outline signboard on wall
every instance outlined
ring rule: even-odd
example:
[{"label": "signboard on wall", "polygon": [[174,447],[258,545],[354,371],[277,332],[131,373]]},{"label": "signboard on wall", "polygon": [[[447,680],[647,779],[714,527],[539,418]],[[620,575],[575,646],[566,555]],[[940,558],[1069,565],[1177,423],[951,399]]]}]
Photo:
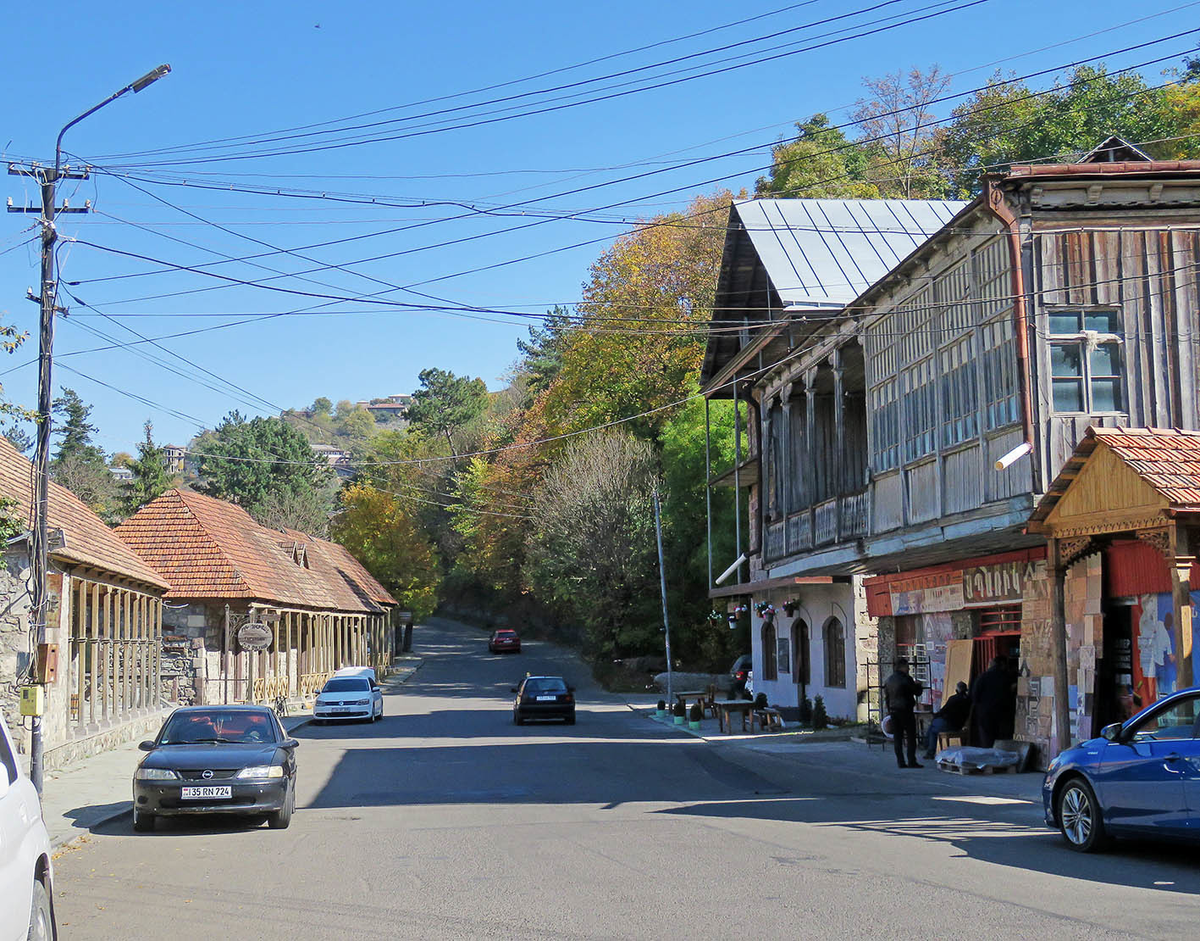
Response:
[{"label": "signboard on wall", "polygon": [[237,633],[238,644],[244,650],[263,650],[269,648],[273,639],[273,632],[267,625],[261,622],[250,622],[240,627]]},{"label": "signboard on wall", "polygon": [[960,571],[943,571],[913,577],[893,580],[889,587],[893,615],[902,615],[959,610],[964,606],[963,584]]},{"label": "signboard on wall", "polygon": [[1033,563],[1028,561],[1013,561],[1004,563],[967,567],[962,570],[962,584],[965,605],[991,605],[999,603],[1019,603],[1023,598],[1025,582],[1033,577]]}]

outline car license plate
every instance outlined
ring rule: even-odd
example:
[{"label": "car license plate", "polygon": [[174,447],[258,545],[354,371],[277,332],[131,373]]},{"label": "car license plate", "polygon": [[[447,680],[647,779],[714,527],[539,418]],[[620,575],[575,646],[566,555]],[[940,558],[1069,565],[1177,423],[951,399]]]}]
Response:
[{"label": "car license plate", "polygon": [[336,707],[331,710],[335,713],[348,713],[354,711],[351,707]]},{"label": "car license plate", "polygon": [[232,788],[228,786],[185,786],[181,788],[181,799],[228,799],[232,797]]},{"label": "car license plate", "polygon": [[557,702],[557,696],[551,695],[549,696],[538,696],[536,699],[537,702]]}]

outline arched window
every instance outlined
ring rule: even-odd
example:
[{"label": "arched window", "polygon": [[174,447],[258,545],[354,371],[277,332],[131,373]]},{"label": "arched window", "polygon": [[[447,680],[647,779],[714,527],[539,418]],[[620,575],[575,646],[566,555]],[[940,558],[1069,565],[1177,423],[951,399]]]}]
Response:
[{"label": "arched window", "polygon": [[810,675],[810,648],[809,627],[803,619],[797,618],[792,622],[793,648],[793,673],[795,684],[807,684],[811,682]]},{"label": "arched window", "polygon": [[767,681],[773,681],[778,680],[776,640],[776,631],[773,621],[767,620],[763,625],[761,633],[763,653],[762,657],[763,671],[762,680]]},{"label": "arched window", "polygon": [[825,686],[845,688],[846,682],[845,655],[845,633],[842,623],[836,617],[828,619],[824,627],[823,634],[825,662]]}]

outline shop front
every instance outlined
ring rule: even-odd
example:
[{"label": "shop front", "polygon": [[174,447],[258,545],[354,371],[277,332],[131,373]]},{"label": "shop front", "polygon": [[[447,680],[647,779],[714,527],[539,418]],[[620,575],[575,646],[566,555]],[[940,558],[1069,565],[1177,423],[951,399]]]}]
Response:
[{"label": "shop front", "polygon": [[1000,717],[989,725],[988,737],[1013,738],[1017,681],[1020,671],[1021,629],[1026,588],[1044,573],[1045,549],[1037,547],[1005,553],[961,560],[923,569],[872,577],[865,581],[868,613],[879,620],[878,662],[869,681],[872,687],[882,684],[900,656],[909,660],[911,672],[926,688],[918,709],[928,713],[935,712],[962,681],[972,687],[979,676],[994,665],[1010,680],[1011,695],[998,705]]}]

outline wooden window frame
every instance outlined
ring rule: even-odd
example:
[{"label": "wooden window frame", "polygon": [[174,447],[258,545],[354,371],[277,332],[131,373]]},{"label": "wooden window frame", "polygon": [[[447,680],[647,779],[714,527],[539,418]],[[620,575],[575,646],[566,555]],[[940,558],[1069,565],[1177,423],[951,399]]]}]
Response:
[{"label": "wooden window frame", "polygon": [[823,641],[825,668],[824,687],[829,688],[846,688],[845,637],[845,627],[837,617],[830,617],[823,627]]},{"label": "wooden window frame", "polygon": [[[1050,404],[1054,413],[1061,415],[1128,415],[1127,366],[1123,352],[1124,340],[1121,333],[1086,329],[1088,314],[1110,314],[1120,324],[1120,310],[1112,306],[1066,305],[1045,308],[1047,329],[1045,334],[1046,354]],[[1055,348],[1076,349],[1079,360],[1079,376],[1054,376],[1052,361]],[[1081,394],[1080,409],[1059,409],[1055,401],[1056,379],[1059,383],[1078,382]],[[1119,370],[1117,374],[1097,374],[1093,372],[1092,354],[1100,347],[1111,347],[1115,349]],[[1120,400],[1116,409],[1095,409],[1095,386],[1097,382],[1114,383]],[[1056,332],[1051,330],[1051,319],[1075,314],[1079,329],[1072,332]]]}]

